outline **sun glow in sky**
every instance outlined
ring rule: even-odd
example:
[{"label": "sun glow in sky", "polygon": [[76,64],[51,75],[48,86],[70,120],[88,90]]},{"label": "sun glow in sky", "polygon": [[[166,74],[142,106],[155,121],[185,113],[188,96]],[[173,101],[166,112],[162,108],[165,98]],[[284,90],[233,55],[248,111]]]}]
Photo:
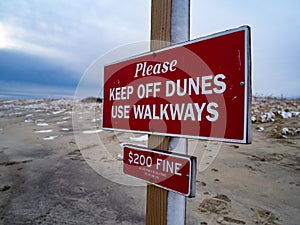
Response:
[{"label": "sun glow in sky", "polygon": [[7,48],[7,49],[12,47],[13,45],[13,41],[11,40],[9,35],[10,35],[9,31],[4,25],[0,23],[0,49],[3,48]]}]

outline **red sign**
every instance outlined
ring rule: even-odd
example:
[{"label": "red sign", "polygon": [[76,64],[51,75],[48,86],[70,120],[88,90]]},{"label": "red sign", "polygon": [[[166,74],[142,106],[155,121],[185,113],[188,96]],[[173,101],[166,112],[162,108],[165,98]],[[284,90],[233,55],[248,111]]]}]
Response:
[{"label": "red sign", "polygon": [[189,197],[195,197],[196,166],[196,158],[192,156],[180,155],[169,152],[165,152],[157,151],[130,145],[125,145],[123,148],[123,172],[128,175],[130,175],[148,182],[165,189],[176,192]]},{"label": "red sign", "polygon": [[251,97],[250,60],[250,29],[247,25],[239,28],[230,30],[153,52],[105,66],[104,73],[103,128],[123,131],[147,133],[162,135],[215,140],[243,143],[251,143],[250,101]]}]

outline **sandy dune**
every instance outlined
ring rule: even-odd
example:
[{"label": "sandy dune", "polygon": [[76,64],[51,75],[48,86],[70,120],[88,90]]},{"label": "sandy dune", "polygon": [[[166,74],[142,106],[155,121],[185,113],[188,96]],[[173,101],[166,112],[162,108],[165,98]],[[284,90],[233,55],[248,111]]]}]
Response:
[{"label": "sandy dune", "polygon": [[[142,145],[147,145],[147,136],[128,133],[105,131],[101,130],[101,104],[92,101],[39,99],[28,100],[0,101],[0,224],[145,224],[145,184],[122,173],[122,143],[132,143]],[[300,216],[300,153],[300,100],[292,100],[257,97],[253,99],[252,115],[253,127],[253,144],[245,145],[189,140],[189,153],[198,157],[197,191],[196,198],[188,199],[187,210],[187,224],[287,224],[294,225],[299,224]]]}]

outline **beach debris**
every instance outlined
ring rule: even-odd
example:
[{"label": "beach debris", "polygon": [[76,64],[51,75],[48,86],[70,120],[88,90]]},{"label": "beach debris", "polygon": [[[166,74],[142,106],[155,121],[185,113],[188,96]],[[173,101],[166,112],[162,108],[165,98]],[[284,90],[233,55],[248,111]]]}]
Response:
[{"label": "beach debris", "polygon": [[288,111],[278,111],[278,114],[281,115],[282,118],[284,119],[291,118],[293,115],[293,113]]},{"label": "beach debris", "polygon": [[288,119],[294,117],[300,117],[299,106],[299,99],[284,99],[274,98],[254,97],[252,103],[252,116],[251,118],[252,122],[260,122],[262,123],[273,122],[279,119]]},{"label": "beach debris", "polygon": [[259,132],[263,132],[264,131],[264,127],[257,127],[257,131]]},{"label": "beach debris", "polygon": [[263,123],[270,122],[274,122],[275,120],[275,114],[272,112],[268,112],[263,114],[262,114],[258,116],[258,118],[259,122]]},{"label": "beach debris", "polygon": [[[257,128],[256,128],[258,132],[263,132],[271,137],[276,138],[289,139],[296,135],[299,135],[299,124],[298,119],[300,116],[300,99],[291,99],[268,97],[260,97],[254,96],[252,100],[252,104],[251,119],[252,123],[258,124]],[[269,123],[265,126],[260,126],[264,123]]]},{"label": "beach debris", "polygon": [[281,129],[281,134],[286,135],[291,132],[289,130],[289,129],[285,127]]},{"label": "beach debris", "polygon": [[36,133],[50,133],[54,131],[51,129],[47,129],[49,130],[41,130],[33,131]]},{"label": "beach debris", "polygon": [[291,127],[287,127],[275,126],[275,128],[273,128],[272,132],[274,137],[277,138],[285,138],[285,139],[289,137],[290,136],[294,136],[299,134],[300,132],[300,128]]},{"label": "beach debris", "polygon": [[264,127],[259,126],[258,128],[257,126],[257,131],[259,132],[263,132],[264,131]]}]

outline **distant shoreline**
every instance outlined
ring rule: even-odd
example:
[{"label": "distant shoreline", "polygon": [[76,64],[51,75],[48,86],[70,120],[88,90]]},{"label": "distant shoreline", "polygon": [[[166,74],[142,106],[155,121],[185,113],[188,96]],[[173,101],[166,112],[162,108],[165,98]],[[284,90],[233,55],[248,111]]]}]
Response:
[{"label": "distant shoreline", "polygon": [[58,95],[60,94],[54,95],[47,95],[43,94],[39,95],[25,94],[22,95],[18,94],[4,94],[0,92],[0,100],[19,100],[36,99],[62,99],[60,98],[73,99],[74,97],[74,95]]},{"label": "distant shoreline", "polygon": [[[17,94],[9,93],[10,94],[5,93],[1,93],[1,90],[0,93],[0,99],[1,101],[10,100],[20,100],[39,99],[72,99],[76,98],[80,99],[91,98],[100,98],[98,97],[87,96],[79,97],[74,94],[75,95],[59,94],[51,94],[53,95],[42,94],[38,95],[34,94],[29,94],[23,93],[25,94],[21,94],[15,93]],[[283,95],[279,96],[267,95],[260,94],[256,94],[251,97],[255,98],[259,98],[258,99],[262,98],[269,99],[278,99],[285,100],[283,99],[291,100],[295,100],[300,99],[300,95],[296,97],[297,96],[287,96]]]}]

